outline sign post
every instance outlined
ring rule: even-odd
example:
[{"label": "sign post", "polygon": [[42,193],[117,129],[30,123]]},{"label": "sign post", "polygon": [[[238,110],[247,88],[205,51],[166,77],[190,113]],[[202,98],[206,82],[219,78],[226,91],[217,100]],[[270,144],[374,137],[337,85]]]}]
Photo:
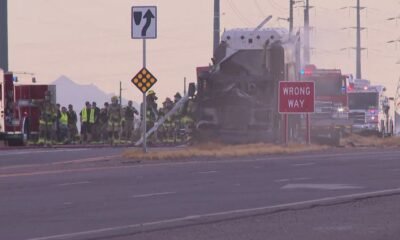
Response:
[{"label": "sign post", "polygon": [[285,144],[288,144],[288,114],[306,114],[306,141],[309,145],[311,136],[310,132],[311,128],[310,123],[310,118],[309,114],[314,112],[315,106],[315,89],[314,82],[297,82],[281,81],[279,84],[279,97],[278,101],[279,109],[279,113],[284,114],[284,138]]},{"label": "sign post", "polygon": [[[143,114],[142,118],[143,118],[143,131],[142,135],[143,139],[143,152],[146,153],[147,153],[147,140],[146,136],[147,128],[147,105],[146,92],[143,92],[143,101],[142,99],[143,105],[142,114]],[[146,66],[146,40],[144,37],[143,42],[143,67],[145,70]]]},{"label": "sign post", "polygon": [[143,93],[142,114],[142,124],[143,152],[147,152],[147,138],[146,134],[147,130],[146,121],[147,123],[147,104],[146,93],[157,81],[155,77],[147,70],[146,57],[146,39],[157,39],[157,6],[132,6],[131,29],[131,39],[143,39],[143,67],[135,77],[131,80],[134,85]]}]

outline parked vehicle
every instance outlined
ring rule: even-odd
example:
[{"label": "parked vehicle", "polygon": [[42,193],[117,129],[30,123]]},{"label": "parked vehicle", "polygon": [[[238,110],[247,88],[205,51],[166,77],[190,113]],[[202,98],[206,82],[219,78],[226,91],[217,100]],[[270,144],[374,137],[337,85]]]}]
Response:
[{"label": "parked vehicle", "polygon": [[55,105],[56,93],[56,87],[52,85],[24,84],[16,84],[14,81],[14,76],[12,72],[3,73],[0,69],[0,140],[4,141],[9,145],[25,145],[29,139],[38,139],[39,125],[39,120],[41,112],[41,106],[45,98],[46,93],[51,93],[51,100]]},{"label": "parked vehicle", "polygon": [[388,136],[392,136],[394,132],[394,120],[392,112],[390,109],[390,98],[385,95],[386,91],[386,88],[382,86],[372,86],[368,80],[355,80],[353,84],[350,86],[349,97],[349,117],[353,122],[353,131],[360,133],[373,133],[383,137]]},{"label": "parked vehicle", "polygon": [[307,65],[301,72],[301,79],[304,81],[311,81],[315,83],[315,113],[311,115],[311,138],[317,141],[327,142],[334,145],[339,145],[341,137],[350,130],[352,123],[349,119],[348,114],[349,110],[348,105],[348,94],[347,90],[348,82],[348,77],[342,74],[341,69],[319,69],[314,65]]}]

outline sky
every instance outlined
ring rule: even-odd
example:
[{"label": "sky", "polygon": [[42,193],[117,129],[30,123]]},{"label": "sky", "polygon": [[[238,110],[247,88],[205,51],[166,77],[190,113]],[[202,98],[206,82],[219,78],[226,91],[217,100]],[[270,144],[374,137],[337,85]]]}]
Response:
[{"label": "sky", "polygon": [[[183,91],[183,80],[186,76],[189,82],[196,82],[195,67],[209,65],[212,54],[213,0],[49,0],[9,0],[9,22],[10,70],[20,72],[34,72],[39,83],[50,83],[63,74],[79,84],[94,84],[107,93],[119,93],[119,81],[122,81],[124,97],[141,102],[141,93],[129,82],[142,66],[142,41],[130,39],[131,6],[156,5],[158,9],[158,39],[147,41],[147,68],[159,79],[154,88],[161,99]],[[389,95],[394,95],[400,75],[400,65],[395,63],[400,59],[400,44],[388,44],[387,41],[400,39],[400,18],[397,22],[385,20],[390,17],[400,16],[400,0],[360,0],[365,8],[362,13],[362,26],[368,28],[362,32],[363,54],[363,78],[371,80],[375,84],[387,85]],[[356,15],[353,7],[357,0],[309,0],[312,6],[311,15],[312,32],[311,43],[313,49],[312,60],[319,68],[339,68],[344,73],[355,73],[355,51],[350,48],[355,47],[355,31],[350,28],[356,25]],[[268,14],[274,17],[266,26],[288,28],[288,23],[277,18],[288,18],[288,0],[221,0],[221,30],[240,27],[256,27]],[[302,26],[303,13],[302,3],[297,3],[294,13],[296,30]]]}]

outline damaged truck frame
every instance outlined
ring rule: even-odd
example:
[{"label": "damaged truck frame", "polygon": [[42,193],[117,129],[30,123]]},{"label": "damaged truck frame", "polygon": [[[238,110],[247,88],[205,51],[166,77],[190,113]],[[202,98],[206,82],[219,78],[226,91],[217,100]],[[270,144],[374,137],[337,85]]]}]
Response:
[{"label": "damaged truck frame", "polygon": [[[224,142],[234,143],[265,142],[281,142],[283,128],[282,117],[278,112],[278,89],[280,81],[295,81],[299,79],[300,45],[298,36],[292,36],[285,29],[275,28],[263,28],[259,27],[255,29],[236,29],[228,30],[223,33],[221,43],[214,53],[213,64],[209,67],[198,68],[197,94],[194,98],[196,105],[196,111],[195,115],[197,120],[196,127],[199,138],[218,139]],[[302,124],[293,124],[300,127]],[[299,128],[292,131],[299,131]]]}]

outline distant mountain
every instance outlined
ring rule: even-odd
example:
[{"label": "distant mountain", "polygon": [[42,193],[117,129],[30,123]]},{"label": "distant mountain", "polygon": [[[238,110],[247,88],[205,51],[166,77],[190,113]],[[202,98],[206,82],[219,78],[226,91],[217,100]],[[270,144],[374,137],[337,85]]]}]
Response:
[{"label": "distant mountain", "polygon": [[[101,90],[96,86],[92,84],[86,85],[77,84],[66,76],[61,76],[52,83],[53,84],[56,85],[57,91],[56,93],[57,97],[57,102],[66,107],[70,104],[72,104],[77,112],[83,108],[86,101],[92,102],[95,101],[100,109],[104,104],[104,102],[111,102],[111,97],[115,94],[108,94]],[[123,98],[122,102],[125,106],[127,104],[128,100],[124,99]],[[138,104],[134,102],[134,106],[137,108]]]}]

